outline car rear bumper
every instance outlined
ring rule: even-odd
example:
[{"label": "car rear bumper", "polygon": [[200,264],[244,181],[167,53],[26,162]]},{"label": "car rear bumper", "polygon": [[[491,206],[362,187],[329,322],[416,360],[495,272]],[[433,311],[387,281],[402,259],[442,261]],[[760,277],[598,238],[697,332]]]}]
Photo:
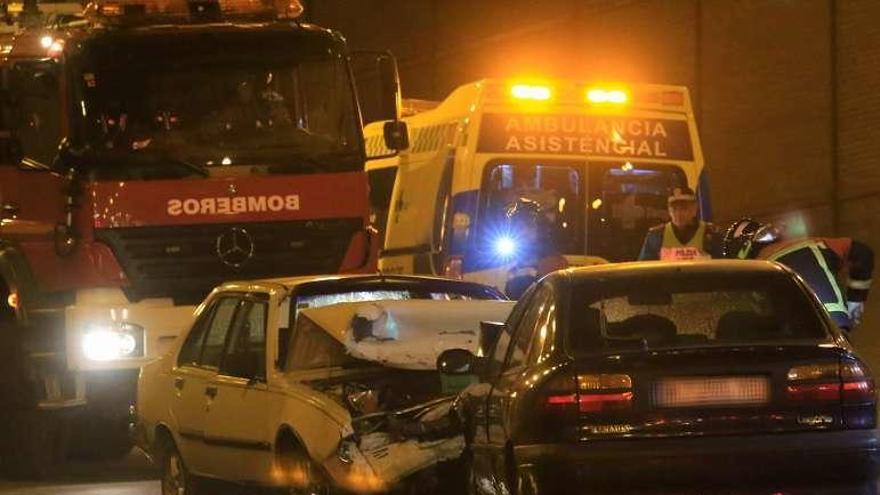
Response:
[{"label": "car rear bumper", "polygon": [[578,445],[554,444],[515,446],[514,452],[515,461],[520,470],[532,471],[541,479],[569,480],[573,477],[618,482],[625,480],[629,483],[674,477],[699,482],[749,479],[754,480],[764,477],[773,482],[787,479],[824,478],[845,479],[875,477],[880,465],[880,435],[877,430],[853,430],[759,435],[689,438],[636,439],[595,441]]}]

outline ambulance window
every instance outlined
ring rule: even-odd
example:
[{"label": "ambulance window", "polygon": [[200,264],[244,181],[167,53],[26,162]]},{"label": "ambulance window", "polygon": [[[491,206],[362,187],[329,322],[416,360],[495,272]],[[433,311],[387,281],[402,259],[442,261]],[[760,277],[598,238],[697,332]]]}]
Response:
[{"label": "ambulance window", "polygon": [[61,137],[60,88],[57,63],[39,62],[27,62],[16,64],[11,74],[10,91],[13,101],[17,102],[12,128],[21,146],[24,158],[49,167],[56,156]]},{"label": "ambulance window", "polygon": [[621,164],[613,163],[589,163],[589,212],[588,233],[590,254],[614,261],[633,260],[637,258],[647,230],[668,220],[666,200],[673,188],[687,184],[684,172],[677,166],[636,164],[628,161]]},{"label": "ambulance window", "polygon": [[483,188],[485,200],[480,218],[481,230],[484,236],[490,237],[506,230],[507,226],[506,212],[520,197],[539,203],[541,208],[553,230],[552,235],[558,249],[564,253],[575,253],[581,251],[582,237],[580,233],[582,213],[583,193],[581,169],[574,166],[525,162],[501,163],[487,167]]}]

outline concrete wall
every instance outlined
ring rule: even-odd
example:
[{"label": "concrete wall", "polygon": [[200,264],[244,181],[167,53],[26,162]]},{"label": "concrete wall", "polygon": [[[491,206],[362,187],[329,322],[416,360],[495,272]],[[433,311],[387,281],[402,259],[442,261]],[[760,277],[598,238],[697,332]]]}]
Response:
[{"label": "concrete wall", "polygon": [[[580,78],[687,84],[695,96],[717,219],[726,221],[746,214],[781,220],[815,235],[850,235],[867,241],[880,253],[880,23],[880,2],[873,0],[576,0],[311,0],[307,7],[314,22],[342,30],[355,48],[390,48],[400,57],[405,94],[414,97],[440,99],[458,84],[483,77],[542,74]],[[880,326],[880,291],[872,300],[868,324]]]}]

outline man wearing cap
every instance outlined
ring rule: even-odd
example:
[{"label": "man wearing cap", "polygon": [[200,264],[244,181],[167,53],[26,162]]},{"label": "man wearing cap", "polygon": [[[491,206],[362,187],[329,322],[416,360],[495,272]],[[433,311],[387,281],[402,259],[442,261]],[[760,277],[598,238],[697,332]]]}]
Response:
[{"label": "man wearing cap", "polygon": [[647,232],[638,260],[684,261],[720,258],[722,254],[721,237],[712,224],[704,222],[697,217],[698,210],[697,197],[689,187],[675,187],[667,202],[670,221],[652,228]]}]

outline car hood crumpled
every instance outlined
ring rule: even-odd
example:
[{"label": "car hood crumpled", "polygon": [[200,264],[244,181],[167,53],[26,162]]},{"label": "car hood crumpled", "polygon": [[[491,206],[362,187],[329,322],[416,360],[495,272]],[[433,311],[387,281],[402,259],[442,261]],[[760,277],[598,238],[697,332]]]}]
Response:
[{"label": "car hood crumpled", "polygon": [[388,367],[417,370],[436,370],[436,360],[440,353],[447,349],[460,348],[478,352],[481,321],[505,321],[515,302],[508,301],[486,300],[407,300],[403,301],[381,301],[365,303],[346,303],[302,310],[300,315],[307,317],[344,345],[348,353],[356,358],[376,362]]}]

